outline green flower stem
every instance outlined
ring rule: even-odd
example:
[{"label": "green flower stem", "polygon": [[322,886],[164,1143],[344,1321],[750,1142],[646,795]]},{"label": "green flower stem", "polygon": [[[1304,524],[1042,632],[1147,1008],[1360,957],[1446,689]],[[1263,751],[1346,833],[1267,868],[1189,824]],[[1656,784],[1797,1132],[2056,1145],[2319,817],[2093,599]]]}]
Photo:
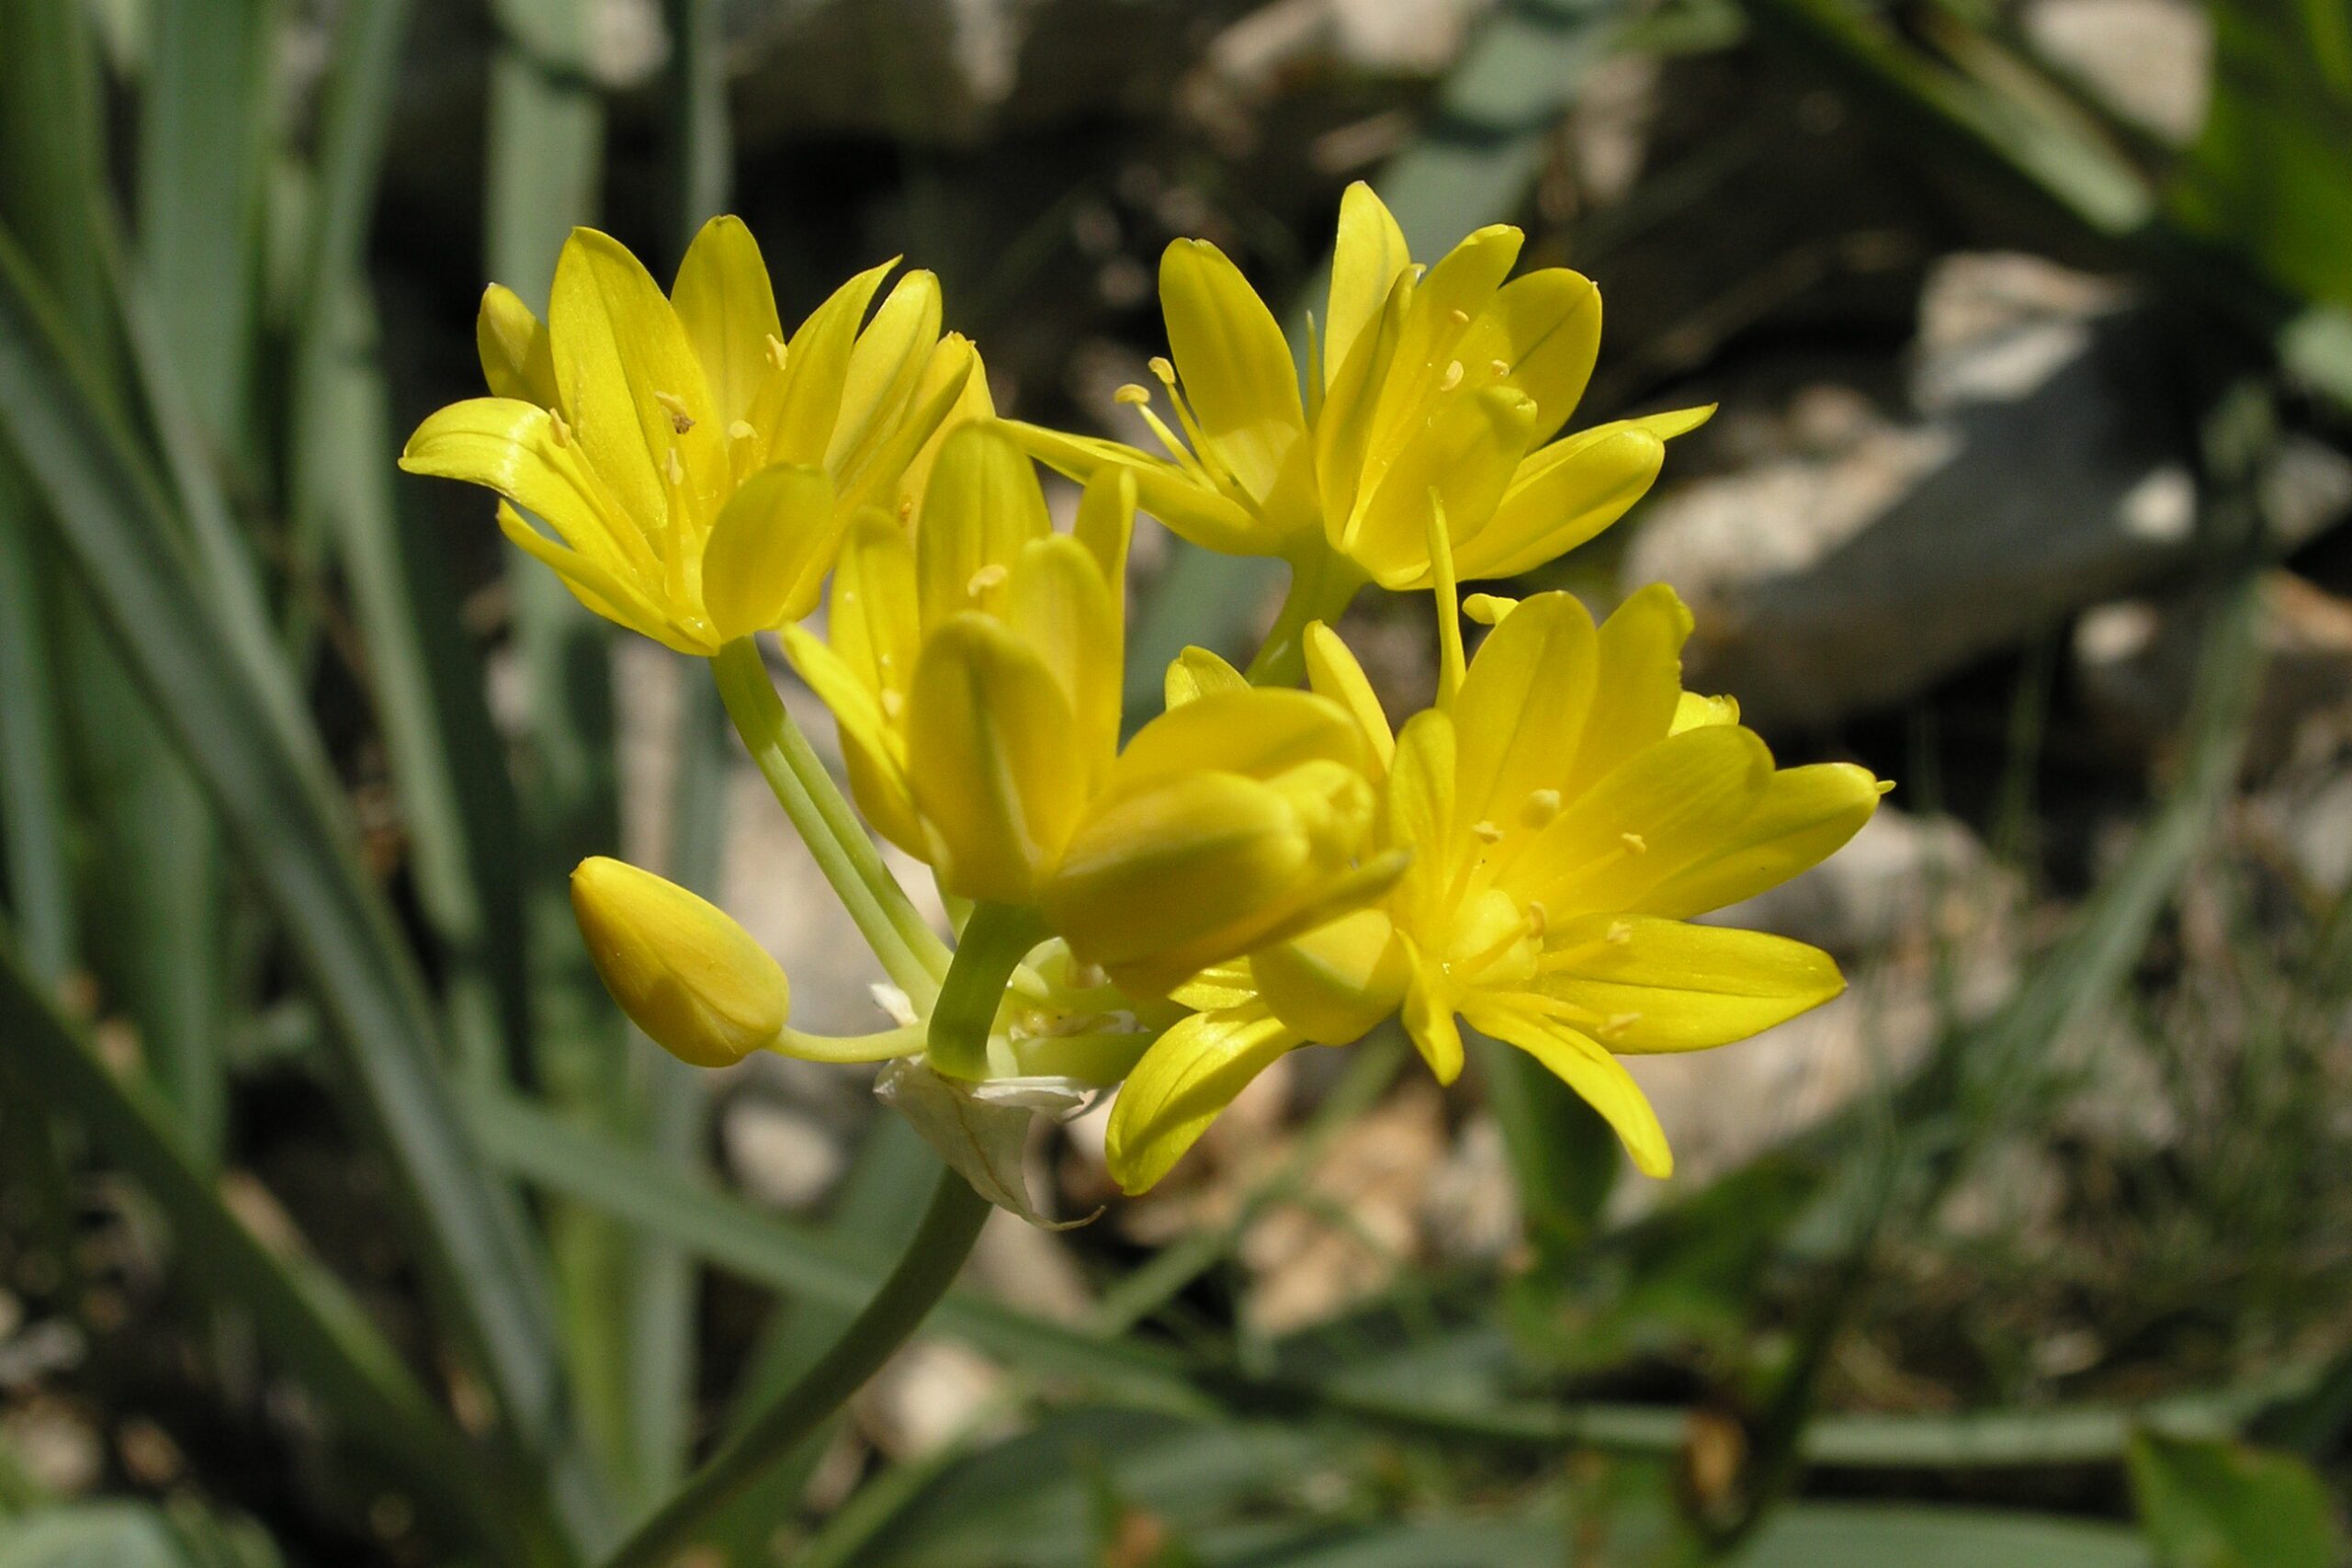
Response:
[{"label": "green flower stem", "polygon": [[944,1170],[928,1208],[905,1254],[877,1292],[823,1358],[695,1474],[609,1558],[604,1568],[669,1568],[718,1520],[724,1508],[761,1484],[905,1343],[951,1285],[974,1245],[990,1207],[959,1175]]},{"label": "green flower stem", "polygon": [[1318,620],[1329,624],[1344,613],[1367,581],[1350,560],[1323,546],[1319,535],[1313,547],[1291,559],[1291,582],[1272,629],[1244,674],[1252,686],[1294,686],[1305,675],[1304,637],[1307,625]]},{"label": "green flower stem", "polygon": [[933,1067],[943,1076],[970,1081],[989,1076],[988,1045],[995,1017],[1013,972],[1026,953],[1047,933],[1035,910],[1009,905],[983,903],[976,905],[963,930],[950,971],[929,1021],[928,1052]]},{"label": "green flower stem", "polygon": [[948,952],[911,904],[775,690],[753,637],[729,641],[710,663],[728,713],[756,765],[889,977],[922,1011],[934,999],[948,965]]}]

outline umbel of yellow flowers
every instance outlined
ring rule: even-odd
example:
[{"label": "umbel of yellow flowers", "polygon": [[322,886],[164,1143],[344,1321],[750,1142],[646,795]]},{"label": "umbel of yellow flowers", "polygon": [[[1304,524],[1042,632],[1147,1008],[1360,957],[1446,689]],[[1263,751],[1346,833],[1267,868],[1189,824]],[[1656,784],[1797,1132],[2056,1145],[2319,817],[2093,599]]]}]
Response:
[{"label": "umbel of yellow flowers", "polygon": [[1126,1080],[1108,1129],[1109,1166],[1129,1191],[1151,1187],[1250,1079],[1283,1053],[1307,1043],[1346,1043],[1396,1013],[1439,1080],[1451,1083],[1464,1064],[1458,1021],[1532,1054],[1604,1114],[1644,1172],[1664,1177],[1672,1162],[1660,1123],[1617,1054],[1698,1050],[1742,1039],[1831,998],[1844,984],[1829,955],[1787,939],[1690,920],[1782,882],[1827,857],[1868,820],[1886,785],[1849,763],[1778,769],[1761,739],[1737,724],[1736,705],[1681,691],[1679,656],[1691,622],[1677,596],[1660,585],[1634,594],[1598,629],[1574,597],[1552,592],[1510,608],[1463,675],[1453,654],[1439,706],[1415,716],[1395,739],[1348,650],[1319,625],[1307,633],[1311,679],[1352,707],[1387,765],[1382,838],[1412,862],[1385,899],[1180,988],[1177,998],[1202,1009],[1162,1034]]},{"label": "umbel of yellow flowers", "polygon": [[1167,456],[1026,424],[1014,427],[1039,458],[1077,479],[1121,467],[1137,475],[1141,505],[1191,542],[1219,552],[1285,557],[1333,615],[1366,580],[1394,591],[1431,585],[1426,527],[1432,491],[1442,499],[1461,577],[1510,577],[1555,558],[1615,522],[1650,486],[1662,466],[1664,441],[1704,423],[1712,407],[1606,423],[1555,441],[1580,399],[1596,362],[1601,322],[1600,295],[1590,280],[1566,268],[1544,268],[1507,281],[1524,237],[1507,224],[1480,229],[1428,269],[1413,265],[1398,224],[1367,185],[1354,184],[1342,199],[1328,305],[1301,378],[1275,317],[1227,257],[1205,241],[1176,240],[1161,259],[1160,295],[1172,361],[1154,360],[1182,434],[1153,414],[1141,387],[1123,393],[1153,428]]},{"label": "umbel of yellow flowers", "polygon": [[1208,966],[1310,927],[1380,891],[1402,860],[1362,863],[1375,811],[1371,743],[1343,707],[1308,692],[1241,688],[1156,718],[1120,749],[1125,560],[1136,507],[1135,480],[1114,469],[1087,486],[1071,535],[1054,532],[1032,462],[1001,428],[972,423],[945,438],[911,530],[891,516],[870,513],[853,524],[832,587],[826,641],[799,626],[785,630],[787,656],[838,718],[856,801],[884,836],[933,866],[944,891],[979,903],[1032,909],[1075,953],[1136,995],[1156,996]]},{"label": "umbel of yellow flowers", "polygon": [[501,494],[500,525],[513,542],[550,567],[589,609],[681,652],[709,657],[730,639],[797,619],[814,606],[846,523],[865,504],[895,506],[916,488],[936,434],[956,417],[989,412],[977,354],[960,335],[941,336],[941,289],[931,273],[909,273],[861,330],[867,308],[894,263],[855,276],[785,339],[759,248],[739,219],[718,218],[702,229],[667,298],[629,251],[597,231],[576,229],[560,252],[544,325],[513,292],[493,285],[483,299],[476,336],[491,396],[444,407],[414,432],[401,460],[408,471],[478,483]]}]

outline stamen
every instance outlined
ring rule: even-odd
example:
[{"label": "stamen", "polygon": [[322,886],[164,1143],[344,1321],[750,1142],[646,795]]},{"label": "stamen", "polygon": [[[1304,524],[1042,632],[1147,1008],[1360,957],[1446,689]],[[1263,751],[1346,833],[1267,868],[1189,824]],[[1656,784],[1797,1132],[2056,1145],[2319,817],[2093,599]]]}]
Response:
[{"label": "stamen", "polygon": [[910,496],[900,498],[898,507],[898,515],[902,524],[911,521],[915,507],[914,498]]},{"label": "stamen", "polygon": [[664,471],[669,482],[673,486],[683,486],[685,479],[685,471],[676,448],[673,447],[665,454]]},{"label": "stamen", "polygon": [[1495,376],[1499,378],[1507,378],[1511,373],[1512,367],[1508,361],[1498,358],[1490,361],[1490,368]]},{"label": "stamen", "polygon": [[1624,945],[1630,943],[1634,935],[1631,922],[1621,918],[1611,921],[1605,933],[1605,941],[1613,945]]},{"label": "stamen", "polygon": [[886,717],[895,720],[900,716],[907,703],[904,694],[898,690],[886,688],[879,694],[879,705]]},{"label": "stamen", "polygon": [[672,393],[656,390],[653,394],[655,400],[668,414],[674,433],[682,435],[692,430],[696,423],[688,411],[687,406],[682,399]]},{"label": "stamen", "polygon": [[1625,1012],[1611,1015],[1600,1022],[1593,1032],[1604,1043],[1613,1043],[1623,1038],[1631,1029],[1641,1021],[1642,1015],[1636,1012]]},{"label": "stamen", "polygon": [[1003,584],[1009,576],[1009,569],[1003,563],[990,563],[977,570],[967,581],[967,593],[974,598],[978,598],[987,592]]},{"label": "stamen", "polygon": [[1562,792],[1550,788],[1540,788],[1530,792],[1522,803],[1520,818],[1529,829],[1541,829],[1555,818],[1562,808]]},{"label": "stamen", "polygon": [[1526,908],[1526,915],[1529,935],[1540,942],[1548,932],[1548,911],[1541,901],[1530,900]]},{"label": "stamen", "polygon": [[1457,307],[1450,310],[1449,314],[1453,321],[1459,326],[1466,326],[1471,319],[1468,313],[1463,309]]},{"label": "stamen", "polygon": [[1498,841],[1504,837],[1504,830],[1493,821],[1482,819],[1474,825],[1473,829],[1474,834],[1484,842],[1491,844]]},{"label": "stamen", "polygon": [[1441,381],[1440,391],[1450,391],[1459,385],[1464,376],[1464,369],[1461,361],[1453,360],[1449,363]]},{"label": "stamen", "polygon": [[1629,852],[1636,856],[1647,853],[1648,847],[1643,836],[1633,832],[1624,832],[1620,835],[1622,842]]},{"label": "stamen", "polygon": [[1148,367],[1162,384],[1173,392],[1177,386],[1177,374],[1171,361],[1165,356],[1154,355],[1148,362]]},{"label": "stamen", "polygon": [[1429,492],[1430,510],[1427,541],[1439,625],[1441,662],[1439,691],[1439,707],[1449,710],[1464,681],[1465,663],[1456,581],[1443,501],[1438,490],[1433,486]]},{"label": "stamen", "polygon": [[571,428],[560,411],[550,407],[547,412],[550,421],[550,435],[559,448],[567,448],[571,445],[572,434]]},{"label": "stamen", "polygon": [[759,432],[748,421],[737,420],[729,426],[726,434],[731,441],[746,441],[755,439]]},{"label": "stamen", "polygon": [[774,367],[780,371],[786,367],[788,356],[787,344],[772,333],[765,336],[765,355]]},{"label": "stamen", "polygon": [[1118,388],[1114,395],[1114,402],[1130,407],[1145,407],[1148,405],[1151,395],[1147,388],[1136,383],[1126,383]]}]

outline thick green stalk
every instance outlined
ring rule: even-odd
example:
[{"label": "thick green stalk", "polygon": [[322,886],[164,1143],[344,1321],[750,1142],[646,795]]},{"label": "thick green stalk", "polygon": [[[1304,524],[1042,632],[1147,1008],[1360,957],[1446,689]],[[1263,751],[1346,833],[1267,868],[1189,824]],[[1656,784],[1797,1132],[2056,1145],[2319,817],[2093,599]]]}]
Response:
[{"label": "thick green stalk", "polygon": [[1351,562],[1322,546],[1320,540],[1292,562],[1291,582],[1274,623],[1245,674],[1253,686],[1292,686],[1297,684],[1306,673],[1304,638],[1308,625],[1317,621],[1331,624],[1348,608],[1365,581]]},{"label": "thick green stalk", "polygon": [[929,1208],[905,1254],[879,1291],[827,1354],[700,1472],[608,1560],[605,1568],[661,1568],[678,1560],[728,1506],[759,1485],[774,1466],[788,1457],[905,1343],[952,1284],[978,1235],[990,1207],[958,1174],[943,1171]]},{"label": "thick green stalk", "polygon": [[967,1081],[988,1076],[988,1042],[1006,986],[1022,959],[1046,933],[1035,910],[1008,905],[976,905],[963,930],[952,967],[930,1019],[927,1049],[932,1065],[943,1075]]},{"label": "thick green stalk", "polygon": [[947,950],[913,908],[774,688],[753,638],[730,641],[712,660],[713,672],[730,717],[753,761],[890,978],[922,1012],[936,996],[946,967]]}]

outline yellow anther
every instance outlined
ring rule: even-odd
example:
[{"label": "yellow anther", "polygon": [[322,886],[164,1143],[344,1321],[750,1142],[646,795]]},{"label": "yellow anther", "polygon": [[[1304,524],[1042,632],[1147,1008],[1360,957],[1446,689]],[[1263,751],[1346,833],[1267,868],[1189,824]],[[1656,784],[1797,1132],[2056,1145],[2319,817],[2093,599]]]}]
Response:
[{"label": "yellow anther", "polygon": [[898,690],[886,688],[880,693],[879,703],[885,716],[894,720],[901,716],[906,705],[905,695]]},{"label": "yellow anther", "polygon": [[557,446],[560,448],[570,447],[572,436],[571,428],[561,413],[553,407],[547,411],[550,423],[550,434]]},{"label": "yellow anther", "polygon": [[1450,317],[1456,325],[1467,325],[1471,319],[1468,313],[1463,309],[1457,307],[1452,309],[1449,312]]},{"label": "yellow anther", "polygon": [[727,435],[731,441],[745,441],[756,438],[758,432],[748,421],[737,420],[728,427]]},{"label": "yellow anther", "polygon": [[1491,844],[1499,841],[1504,835],[1503,829],[1493,821],[1481,819],[1473,826],[1473,833],[1484,842]]},{"label": "yellow anther", "polygon": [[1620,837],[1628,853],[1638,855],[1646,853],[1648,847],[1645,839],[1639,834],[1632,832],[1623,832]]},{"label": "yellow anther", "polygon": [[1624,945],[1631,942],[1634,932],[1630,921],[1621,919],[1611,921],[1605,933],[1605,941],[1613,945]]},{"label": "yellow anther", "polygon": [[1542,901],[1531,900],[1526,907],[1526,919],[1529,935],[1540,942],[1548,932],[1548,912]]},{"label": "yellow anther", "polygon": [[674,486],[683,486],[685,479],[685,469],[676,449],[673,447],[665,454],[664,471],[669,482]]},{"label": "yellow anther", "polygon": [[1547,787],[1531,791],[1522,802],[1521,819],[1529,829],[1541,829],[1556,818],[1562,807],[1562,795],[1558,790]]},{"label": "yellow anther", "polygon": [[1455,360],[1449,363],[1441,382],[1441,390],[1450,390],[1461,383],[1464,374],[1464,369],[1461,361]]},{"label": "yellow anther", "polygon": [[1151,396],[1148,389],[1136,383],[1126,383],[1118,388],[1114,395],[1114,400],[1122,405],[1133,407],[1143,407],[1148,405]]},{"label": "yellow anther", "polygon": [[1622,1039],[1630,1030],[1640,1022],[1642,1015],[1636,1012],[1625,1012],[1611,1015],[1599,1025],[1595,1032],[1604,1043],[1613,1043]]},{"label": "yellow anther", "polygon": [[977,570],[967,581],[967,592],[974,599],[1004,583],[1009,575],[1009,569],[1003,563],[990,563]]},{"label": "yellow anther", "polygon": [[1148,360],[1148,367],[1153,375],[1164,384],[1171,388],[1175,385],[1177,379],[1176,371],[1170,360],[1164,356],[1156,355]]},{"label": "yellow anther", "polygon": [[1490,369],[1497,378],[1508,378],[1511,373],[1512,367],[1509,362],[1498,357],[1490,361]]},{"label": "yellow anther", "polygon": [[655,400],[668,414],[674,432],[682,435],[691,431],[695,423],[683,399],[673,394],[658,390],[653,393]]},{"label": "yellow anther", "polygon": [[786,367],[788,350],[786,344],[774,333],[768,333],[765,338],[765,350],[766,355],[773,367],[779,371]]},{"label": "yellow anther", "polygon": [[915,503],[911,495],[899,499],[898,509],[899,519],[903,523],[910,522],[914,514]]}]

